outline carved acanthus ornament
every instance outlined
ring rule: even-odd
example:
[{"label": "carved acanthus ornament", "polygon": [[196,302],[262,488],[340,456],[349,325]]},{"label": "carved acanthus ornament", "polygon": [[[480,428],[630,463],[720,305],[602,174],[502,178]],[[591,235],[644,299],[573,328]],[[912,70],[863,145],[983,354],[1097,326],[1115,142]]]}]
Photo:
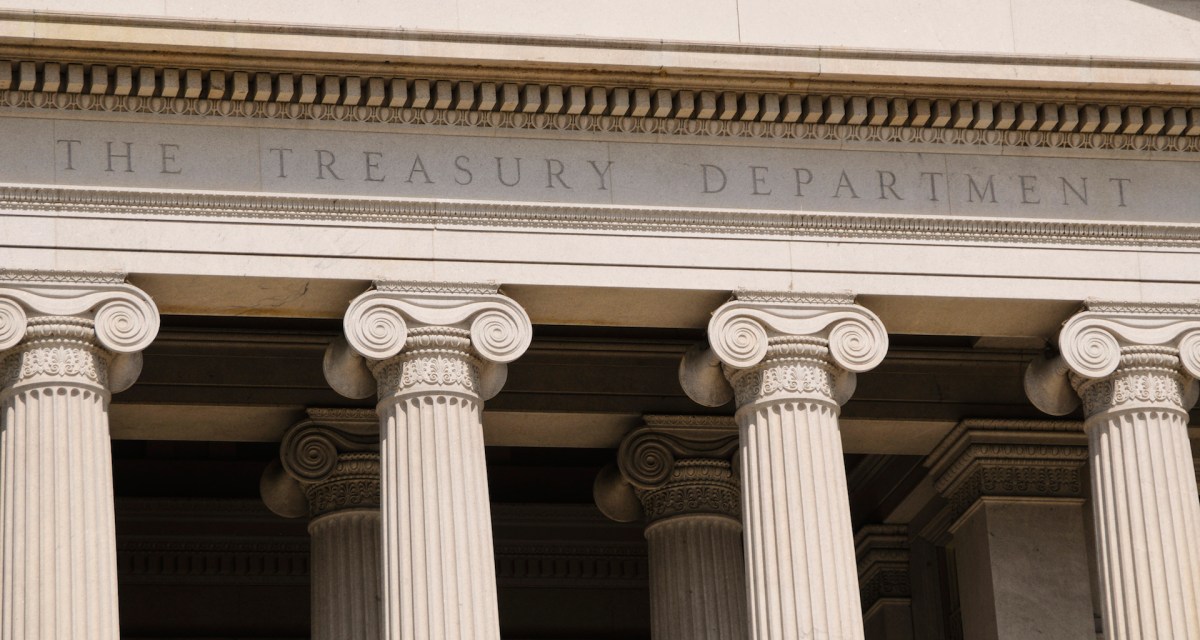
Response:
[{"label": "carved acanthus ornament", "polygon": [[264,501],[271,510],[284,517],[308,516],[314,519],[326,514],[351,509],[379,510],[380,504],[380,466],[378,420],[371,410],[333,410],[309,409],[309,419],[290,428],[285,434],[281,444],[279,461],[271,465],[264,473],[260,489]]},{"label": "carved acanthus ornament", "polygon": [[715,312],[708,326],[709,348],[689,350],[681,364],[680,381],[685,391],[694,401],[707,406],[721,406],[736,396],[739,409],[758,403],[788,400],[802,400],[832,405],[835,410],[851,396],[856,384],[856,373],[870,370],[879,364],[887,353],[888,337],[882,323],[872,312],[855,304],[851,294],[800,294],[739,291],[734,299]]},{"label": "carved acanthus ornament", "polygon": [[1029,397],[1040,410],[1053,415],[1063,415],[1072,411],[1082,402],[1089,425],[1096,418],[1132,410],[1160,409],[1164,411],[1185,413],[1197,401],[1197,379],[1200,375],[1200,304],[1149,305],[1142,303],[1129,304],[1089,301],[1084,310],[1066,321],[1058,337],[1059,356],[1035,361],[1026,373],[1025,387]]},{"label": "carved acanthus ornament", "polygon": [[31,385],[71,383],[90,386],[106,392],[120,392],[132,385],[140,373],[142,364],[141,351],[153,341],[159,329],[159,316],[156,306],[144,292],[124,282],[123,274],[8,272],[0,271],[0,389],[13,390]]},{"label": "carved acanthus ornament", "polygon": [[507,377],[507,365],[525,352],[532,339],[532,324],[522,308],[491,285],[376,282],[376,288],[354,299],[344,318],[345,340],[332,344],[325,357],[325,375],[335,390],[351,398],[363,398],[378,392],[380,398],[432,392],[456,392],[487,400],[500,391]]},{"label": "carved acanthus ornament", "polygon": [[642,515],[649,524],[674,516],[702,514],[724,516],[740,522],[741,508],[738,480],[732,459],[737,449],[738,439],[736,427],[730,419],[721,417],[646,416],[646,426],[632,432],[623,440],[618,452],[617,473],[610,469],[600,475],[595,486],[595,497],[602,512],[617,521],[631,521]]}]

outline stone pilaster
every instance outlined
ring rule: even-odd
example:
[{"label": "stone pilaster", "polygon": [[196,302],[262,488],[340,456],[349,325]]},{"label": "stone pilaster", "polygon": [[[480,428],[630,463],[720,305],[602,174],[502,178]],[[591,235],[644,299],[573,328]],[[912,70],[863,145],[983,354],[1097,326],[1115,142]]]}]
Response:
[{"label": "stone pilaster", "polygon": [[1019,639],[1040,637],[1085,640],[1094,640],[1094,620],[1088,566],[1084,506],[1085,467],[1087,460],[1086,438],[1077,422],[994,420],[966,420],[957,425],[931,453],[927,461],[934,487],[948,502],[945,511],[937,520],[951,536],[956,558],[964,637],[982,640]]},{"label": "stone pilaster", "polygon": [[108,412],[110,394],[129,388],[141,372],[141,352],[157,335],[160,315],[146,293],[124,283],[123,275],[0,273],[0,640],[119,640],[113,492]]},{"label": "stone pilaster", "polygon": [[867,640],[912,640],[914,636],[911,606],[910,562],[908,529],[906,525],[885,525],[864,525],[855,537],[855,550],[858,563],[859,587]]},{"label": "stone pilaster", "polygon": [[731,460],[737,448],[737,430],[730,419],[680,416],[646,416],[646,425],[628,434],[618,452],[617,474],[607,470],[596,481],[597,506],[614,520],[631,521],[639,515],[645,518],[650,564],[652,637],[656,640],[743,640],[747,637],[745,575],[738,483]]},{"label": "stone pilaster", "polygon": [[1187,434],[1188,410],[1195,403],[1200,372],[1200,305],[1119,304],[1089,301],[1083,310],[1068,320],[1058,336],[1059,357],[1033,363],[1027,373],[1026,388],[1035,404],[1047,413],[1062,414],[1072,411],[1082,400],[1088,441],[1105,637],[1111,640],[1200,637],[1200,506]]},{"label": "stone pilaster", "polygon": [[311,539],[311,603],[313,640],[380,640],[381,636],[380,467],[378,422],[370,410],[309,409],[309,419],[290,428],[282,440],[279,461],[267,468],[260,486],[265,503],[277,514],[287,517],[308,516]]},{"label": "stone pilaster", "polygon": [[352,300],[344,321],[346,343],[332,345],[326,356],[326,375],[334,389],[351,397],[366,397],[376,390],[381,444],[383,541],[383,633],[386,638],[400,640],[496,640],[499,636],[494,559],[481,416],[483,402],[498,393],[506,378],[507,364],[522,355],[531,342],[532,326],[523,309],[492,286],[394,283],[376,283],[376,288]]},{"label": "stone pilaster", "polygon": [[816,295],[739,292],[734,299],[716,310],[708,326],[709,349],[689,351],[680,368],[681,383],[692,400],[715,407],[736,398],[739,430],[743,513],[748,581],[750,637],[756,640],[811,637],[844,640],[864,637],[846,479],[838,420],[841,406],[853,392],[856,374],[876,367],[887,352],[887,333],[878,318],[847,295]]}]

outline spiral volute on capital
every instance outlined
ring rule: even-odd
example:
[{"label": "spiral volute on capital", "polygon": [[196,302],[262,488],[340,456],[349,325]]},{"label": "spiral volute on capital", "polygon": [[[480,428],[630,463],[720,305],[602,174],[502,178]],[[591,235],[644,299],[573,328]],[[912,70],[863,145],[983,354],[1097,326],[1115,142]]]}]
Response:
[{"label": "spiral volute on capital", "polygon": [[1059,345],[1065,362],[1073,372],[1086,378],[1100,378],[1113,373],[1121,362],[1121,345],[1117,338],[1109,328],[1092,322],[1069,322],[1060,335]]},{"label": "spiral volute on capital", "polygon": [[514,361],[526,351],[532,340],[531,323],[523,310],[516,307],[502,307],[483,311],[477,314],[472,321],[470,330],[473,348],[485,359],[497,363],[508,363]]},{"label": "spiral volute on capital", "polygon": [[735,315],[725,316],[718,314],[710,324],[709,331],[710,346],[725,365],[736,368],[746,368],[761,362],[767,353],[769,340],[767,330],[759,319],[746,315]]},{"label": "spiral volute on capital", "polygon": [[354,350],[364,357],[375,360],[383,360],[397,355],[404,348],[408,335],[408,326],[398,307],[385,299],[369,298],[356,301],[348,311],[344,319],[344,328],[346,339]]},{"label": "spiral volute on capital", "polygon": [[10,299],[0,297],[0,352],[17,345],[24,336],[27,324],[27,316],[21,305]]},{"label": "spiral volute on capital", "polygon": [[143,301],[132,298],[119,298],[100,305],[95,314],[94,325],[97,339],[102,346],[116,353],[133,353],[145,349],[156,337],[159,326],[159,315],[157,309]]},{"label": "spiral volute on capital", "polygon": [[868,371],[877,366],[886,354],[888,343],[887,334],[879,323],[852,317],[836,322],[831,329],[828,336],[830,354],[833,360],[845,370],[857,373]]}]

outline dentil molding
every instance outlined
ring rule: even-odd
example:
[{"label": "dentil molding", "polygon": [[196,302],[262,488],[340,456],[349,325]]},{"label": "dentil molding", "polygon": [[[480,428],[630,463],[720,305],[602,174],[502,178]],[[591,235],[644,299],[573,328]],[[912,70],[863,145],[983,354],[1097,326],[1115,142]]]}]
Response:
[{"label": "dentil molding", "polygon": [[70,63],[51,60],[0,61],[0,106],[19,109],[228,117],[290,121],[306,120],[506,129],[607,132],[698,137],[850,141],[1077,149],[1200,152],[1200,108],[1161,104],[965,99],[828,92],[811,94],[625,86],[587,86],[548,82],[523,83],[442,78],[412,78],[275,71]]}]

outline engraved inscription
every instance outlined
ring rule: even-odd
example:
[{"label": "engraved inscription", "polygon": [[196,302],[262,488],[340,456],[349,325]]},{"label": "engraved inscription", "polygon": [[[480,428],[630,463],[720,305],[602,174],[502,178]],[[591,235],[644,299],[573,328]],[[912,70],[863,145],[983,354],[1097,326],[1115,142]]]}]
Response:
[{"label": "engraved inscription", "polygon": [[485,130],[466,135],[430,132],[325,130],[312,128],[248,127],[209,123],[147,123],[3,116],[0,125],[0,169],[0,182],[12,184],[133,188],[348,197],[613,205],[638,207],[740,209],[767,211],[1192,223],[1200,196],[1200,164],[1184,156],[1091,157],[1071,154],[1022,156],[965,148],[955,154],[899,144],[865,148],[811,148],[795,142],[754,145],[611,136],[604,139],[569,139]]}]

